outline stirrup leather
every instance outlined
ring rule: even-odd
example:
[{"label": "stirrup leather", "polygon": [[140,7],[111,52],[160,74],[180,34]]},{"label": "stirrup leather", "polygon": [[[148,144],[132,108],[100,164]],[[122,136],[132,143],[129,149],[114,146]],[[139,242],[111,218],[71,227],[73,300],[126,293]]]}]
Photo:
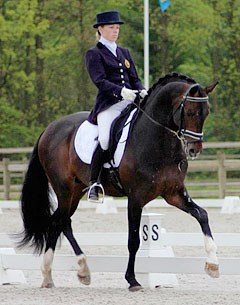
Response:
[{"label": "stirrup leather", "polygon": [[[91,202],[98,203],[102,203],[104,202],[105,192],[103,187],[101,183],[96,182],[92,184],[89,188],[87,196],[87,200]],[[92,200],[90,197],[90,193],[93,187],[97,187],[100,188],[100,189],[102,193],[102,197],[100,199],[96,200]]]}]

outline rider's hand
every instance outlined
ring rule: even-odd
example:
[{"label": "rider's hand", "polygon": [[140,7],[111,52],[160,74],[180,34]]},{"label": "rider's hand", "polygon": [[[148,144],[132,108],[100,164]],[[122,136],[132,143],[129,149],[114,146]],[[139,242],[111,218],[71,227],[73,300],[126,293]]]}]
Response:
[{"label": "rider's hand", "polygon": [[123,87],[121,91],[121,96],[122,96],[124,100],[133,102],[134,101],[136,97],[136,92],[137,94],[138,90],[134,90],[128,89],[125,87]]},{"label": "rider's hand", "polygon": [[147,97],[148,93],[146,89],[142,89],[140,92],[140,97],[143,99],[146,95]]}]

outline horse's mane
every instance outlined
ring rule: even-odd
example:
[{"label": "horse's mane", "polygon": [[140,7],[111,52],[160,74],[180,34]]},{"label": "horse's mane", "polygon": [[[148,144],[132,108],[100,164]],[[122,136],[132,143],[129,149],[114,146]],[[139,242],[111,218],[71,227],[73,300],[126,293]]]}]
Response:
[{"label": "horse's mane", "polygon": [[185,82],[193,84],[196,83],[195,80],[194,80],[188,76],[181,74],[180,74],[176,72],[172,72],[172,73],[167,74],[164,76],[159,78],[159,80],[149,89],[148,94],[149,96],[153,90],[158,86],[160,85],[162,87],[171,82],[179,81],[181,82]]},{"label": "horse's mane", "polygon": [[180,74],[176,72],[172,72],[172,73],[167,74],[164,76],[159,78],[159,80],[148,90],[148,94],[144,99],[142,102],[142,105],[144,105],[147,100],[150,96],[152,92],[157,88],[155,87],[163,87],[167,84],[171,82],[179,81],[180,82],[184,82],[192,84],[195,84],[196,82],[195,80],[186,75]]}]

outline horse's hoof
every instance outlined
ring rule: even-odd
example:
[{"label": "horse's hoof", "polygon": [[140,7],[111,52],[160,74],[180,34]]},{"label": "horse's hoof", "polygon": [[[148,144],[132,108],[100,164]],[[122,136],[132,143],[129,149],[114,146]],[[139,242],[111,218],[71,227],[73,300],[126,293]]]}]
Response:
[{"label": "horse's hoof", "polygon": [[78,278],[81,283],[85,285],[90,285],[91,283],[91,278],[90,274],[85,276],[80,276],[78,273]]},{"label": "horse's hoof", "polygon": [[89,268],[87,264],[87,260],[85,255],[83,254],[82,253],[79,257],[79,259],[78,263],[80,267],[77,275],[79,279],[80,282],[85,285],[90,285],[91,281],[91,274]]},{"label": "horse's hoof", "polygon": [[205,267],[205,272],[210,276],[214,278],[219,278],[220,274],[219,273],[219,266],[218,264],[210,263],[206,262]]},{"label": "horse's hoof", "polygon": [[134,292],[138,291],[143,290],[143,287],[141,285],[137,285],[135,286],[131,286],[129,287],[129,291]]},{"label": "horse's hoof", "polygon": [[45,283],[43,282],[41,286],[41,288],[54,288],[55,286],[53,282]]}]

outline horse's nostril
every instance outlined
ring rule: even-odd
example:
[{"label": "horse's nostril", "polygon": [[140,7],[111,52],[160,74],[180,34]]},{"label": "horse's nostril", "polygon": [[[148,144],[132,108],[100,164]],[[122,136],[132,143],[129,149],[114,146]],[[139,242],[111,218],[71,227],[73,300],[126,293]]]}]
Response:
[{"label": "horse's nostril", "polygon": [[188,154],[189,156],[192,160],[198,158],[198,157],[200,153],[200,151],[196,149],[192,148],[191,150],[190,148]]},{"label": "horse's nostril", "polygon": [[190,149],[189,152],[190,157],[191,156],[195,156],[196,154],[195,149]]}]

